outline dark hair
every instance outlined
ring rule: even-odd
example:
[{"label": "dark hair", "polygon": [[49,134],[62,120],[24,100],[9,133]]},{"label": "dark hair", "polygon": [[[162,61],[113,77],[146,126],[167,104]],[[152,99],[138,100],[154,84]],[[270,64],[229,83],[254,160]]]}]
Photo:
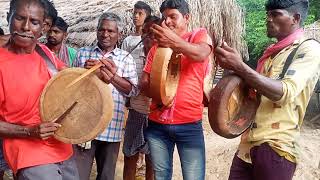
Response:
[{"label": "dark hair", "polygon": [[53,22],[52,27],[54,27],[54,26],[65,32],[67,32],[69,26],[64,20],[64,19],[58,16],[56,19],[57,20]]},{"label": "dark hair", "polygon": [[14,11],[17,7],[18,3],[21,1],[27,1],[27,3],[35,2],[36,3],[40,5],[44,10],[44,18],[51,17],[53,21],[54,22],[57,17],[57,11],[54,6],[52,2],[48,0],[12,0],[10,1],[10,5],[9,12],[7,14],[7,20],[9,24],[10,15],[11,16]]},{"label": "dark hair", "polygon": [[268,11],[276,9],[284,9],[288,11],[289,13],[294,14],[300,14],[301,20],[300,25],[302,25],[306,18],[308,13],[309,3],[309,1],[307,0],[268,0],[265,5],[265,9]]},{"label": "dark hair", "polygon": [[56,18],[58,17],[58,13],[54,5],[52,0],[44,0],[46,8],[47,14],[46,18],[51,18],[53,23],[54,21],[55,23]]},{"label": "dark hair", "polygon": [[151,13],[152,11],[152,10],[150,6],[144,2],[142,1],[137,1],[134,6],[135,9],[141,9],[145,10],[145,11],[148,17]]},{"label": "dark hair", "polygon": [[164,10],[167,9],[176,9],[183,15],[189,14],[189,12],[190,12],[188,3],[184,0],[166,0],[161,4],[160,9],[160,11],[162,14]]},{"label": "dark hair", "polygon": [[159,23],[161,19],[160,18],[156,16],[151,15],[147,17],[144,21],[144,23],[154,22],[155,23]]},{"label": "dark hair", "polygon": [[4,35],[4,32],[2,28],[0,28],[0,35]]}]

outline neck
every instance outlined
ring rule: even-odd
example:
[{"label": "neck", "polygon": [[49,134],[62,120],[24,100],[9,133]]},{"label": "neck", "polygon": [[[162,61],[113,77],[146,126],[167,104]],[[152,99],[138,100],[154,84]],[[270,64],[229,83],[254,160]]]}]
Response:
[{"label": "neck", "polygon": [[297,27],[295,28],[287,34],[283,36],[276,37],[276,38],[278,42],[284,39],[294,33],[301,28],[299,27]]},{"label": "neck", "polygon": [[142,26],[136,26],[135,33],[133,34],[138,35],[142,35]]},{"label": "neck", "polygon": [[187,29],[183,29],[185,30],[182,30],[178,32],[176,32],[180,37],[184,35],[188,32]]},{"label": "neck", "polygon": [[103,52],[103,54],[106,54],[112,52],[115,48],[115,46],[105,47],[104,49],[99,43],[98,46]]},{"label": "neck", "polygon": [[54,45],[47,43],[46,45],[49,49],[55,53],[58,53],[59,52],[62,45],[62,43],[60,43],[56,45]]},{"label": "neck", "polygon": [[34,52],[36,45],[37,44],[34,44],[31,46],[25,48],[23,47],[18,47],[17,45],[13,44],[11,40],[9,40],[9,41],[4,47],[8,49],[8,51],[13,52],[15,54],[30,54]]}]

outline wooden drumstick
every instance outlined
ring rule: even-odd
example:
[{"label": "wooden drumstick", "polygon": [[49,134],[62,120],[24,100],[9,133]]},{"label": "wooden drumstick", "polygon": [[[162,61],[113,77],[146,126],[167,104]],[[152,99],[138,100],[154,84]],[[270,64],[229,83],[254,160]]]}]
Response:
[{"label": "wooden drumstick", "polygon": [[93,72],[98,69],[102,66],[103,66],[103,63],[99,63],[97,64],[88,70],[80,76],[71,82],[65,87],[68,88],[72,86],[81,80],[85,77],[92,73]]}]

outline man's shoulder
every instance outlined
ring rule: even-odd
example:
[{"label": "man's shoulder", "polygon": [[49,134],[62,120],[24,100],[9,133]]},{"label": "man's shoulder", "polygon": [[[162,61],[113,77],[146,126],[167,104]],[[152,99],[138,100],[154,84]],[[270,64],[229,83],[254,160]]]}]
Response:
[{"label": "man's shoulder", "polygon": [[11,58],[8,57],[10,53],[6,48],[0,47],[0,63],[3,63],[9,60]]},{"label": "man's shoulder", "polygon": [[311,38],[304,38],[300,40],[299,47],[299,51],[302,51],[314,53],[320,55],[320,42],[315,39]]},{"label": "man's shoulder", "polygon": [[96,48],[96,46],[84,46],[86,47],[82,47],[78,49],[78,52],[87,52],[94,51]]},{"label": "man's shoulder", "polygon": [[68,46],[67,47],[69,52],[76,53],[77,51],[75,48]]},{"label": "man's shoulder", "polygon": [[118,48],[115,48],[114,50],[114,54],[117,56],[131,56],[128,51]]}]

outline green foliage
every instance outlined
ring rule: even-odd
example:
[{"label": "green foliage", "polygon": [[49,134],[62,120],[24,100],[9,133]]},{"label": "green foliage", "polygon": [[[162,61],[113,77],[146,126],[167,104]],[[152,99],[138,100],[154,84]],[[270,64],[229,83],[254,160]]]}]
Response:
[{"label": "green foliage", "polygon": [[[266,47],[275,42],[275,40],[271,39],[266,36],[266,27],[265,25],[266,13],[264,5],[266,0],[238,0],[238,2],[242,7],[245,11],[246,21],[246,35],[245,39],[248,45],[249,55],[250,59],[248,63],[251,67],[255,67],[257,61],[262,54]],[[310,0],[310,8],[309,15],[305,23],[306,25],[312,23],[316,20],[320,18],[320,0]]]}]

